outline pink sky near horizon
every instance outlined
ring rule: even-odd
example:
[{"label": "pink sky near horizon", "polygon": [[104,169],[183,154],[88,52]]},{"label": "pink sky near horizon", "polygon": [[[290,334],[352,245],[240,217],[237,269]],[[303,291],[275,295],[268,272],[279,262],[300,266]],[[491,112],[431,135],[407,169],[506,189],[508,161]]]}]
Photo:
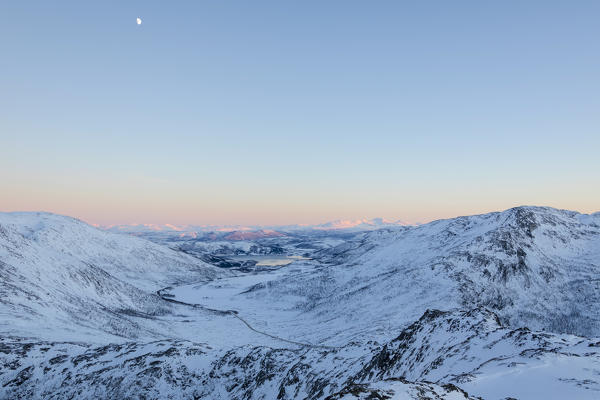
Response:
[{"label": "pink sky near horizon", "polygon": [[378,218],[409,223],[425,223],[433,220],[498,211],[521,205],[531,205],[548,206],[576,211],[583,213],[592,213],[600,211],[600,207],[595,207],[594,202],[556,202],[552,203],[532,202],[499,201],[492,204],[458,203],[449,198],[445,201],[432,201],[428,204],[420,204],[408,202],[393,204],[376,204],[372,207],[358,204],[312,203],[291,205],[283,203],[244,204],[233,202],[219,206],[213,203],[176,203],[171,204],[150,201],[136,205],[134,201],[119,203],[115,201],[102,203],[87,202],[77,196],[62,204],[56,199],[50,201],[49,197],[23,198],[4,196],[0,201],[0,212],[23,211],[42,211],[75,217],[91,224],[104,226],[125,224],[192,225],[212,225],[221,226],[248,225],[263,226],[270,225],[317,224],[339,220],[354,220]]},{"label": "pink sky near horizon", "polygon": [[401,184],[382,183],[374,177],[351,176],[343,180],[294,182],[273,184],[243,180],[200,184],[190,184],[184,180],[157,178],[124,174],[107,176],[87,175],[75,170],[51,176],[40,170],[26,174],[3,169],[0,173],[2,188],[0,199],[0,211],[45,211],[76,217],[87,222],[104,225],[142,223],[186,225],[266,225],[317,224],[335,220],[350,220],[366,218],[383,218],[411,223],[420,223],[438,219],[498,211],[521,205],[549,206],[587,213],[600,212],[600,186],[587,183],[581,179],[569,179],[557,173],[544,179],[517,181],[511,176],[489,180],[406,180]]},{"label": "pink sky near horizon", "polygon": [[[589,213],[600,211],[600,96],[599,1],[573,6],[566,2],[518,2],[518,7],[504,2],[440,2],[434,7],[428,2],[317,2],[319,7],[301,2],[235,2],[185,2],[176,6],[166,2],[144,2],[143,25],[135,24],[140,5],[135,2],[6,2],[0,3],[0,41],[4,38],[0,80],[0,211],[49,211],[104,225],[138,223],[212,225],[261,225],[316,224],[334,220],[382,217],[412,223],[501,210],[520,205],[543,205]],[[181,15],[190,15],[194,23],[181,24]]]}]

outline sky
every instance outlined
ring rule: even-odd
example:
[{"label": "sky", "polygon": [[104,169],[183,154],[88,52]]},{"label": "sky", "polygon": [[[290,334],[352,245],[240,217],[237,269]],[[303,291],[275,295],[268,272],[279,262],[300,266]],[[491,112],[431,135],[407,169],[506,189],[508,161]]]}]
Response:
[{"label": "sky", "polygon": [[93,223],[256,224],[316,223],[335,219],[380,217],[415,222],[493,211],[520,205],[544,205],[587,212],[600,211],[600,2],[596,1],[321,1],[10,1],[0,2],[0,211],[49,211],[78,217]]}]

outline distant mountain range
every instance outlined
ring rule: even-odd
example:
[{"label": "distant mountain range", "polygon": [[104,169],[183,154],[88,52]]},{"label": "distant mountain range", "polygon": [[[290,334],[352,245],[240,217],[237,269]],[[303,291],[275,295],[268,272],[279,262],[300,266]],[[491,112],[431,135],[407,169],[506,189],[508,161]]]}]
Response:
[{"label": "distant mountain range", "polygon": [[[113,232],[140,234],[153,234],[162,233],[170,235],[178,235],[181,237],[196,237],[201,233],[217,233],[221,237],[228,237],[223,235],[225,233],[231,233],[227,240],[250,240],[265,237],[273,237],[280,236],[288,232],[309,231],[313,230],[324,231],[359,231],[374,230],[387,227],[411,225],[400,220],[396,221],[387,220],[382,218],[374,218],[372,219],[337,220],[315,225],[304,224],[288,225],[250,226],[234,225],[184,225],[162,224],[131,224],[109,225],[94,225],[100,228]],[[256,235],[244,235],[243,232],[252,232]]]}]

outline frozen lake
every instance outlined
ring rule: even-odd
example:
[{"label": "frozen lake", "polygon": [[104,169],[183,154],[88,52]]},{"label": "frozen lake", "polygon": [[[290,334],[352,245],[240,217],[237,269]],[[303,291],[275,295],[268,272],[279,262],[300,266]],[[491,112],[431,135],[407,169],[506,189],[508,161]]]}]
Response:
[{"label": "frozen lake", "polygon": [[237,261],[257,261],[257,266],[282,266],[287,265],[295,261],[300,260],[308,260],[310,259],[302,256],[294,256],[279,254],[275,254],[271,255],[246,255],[226,256],[227,259]]}]

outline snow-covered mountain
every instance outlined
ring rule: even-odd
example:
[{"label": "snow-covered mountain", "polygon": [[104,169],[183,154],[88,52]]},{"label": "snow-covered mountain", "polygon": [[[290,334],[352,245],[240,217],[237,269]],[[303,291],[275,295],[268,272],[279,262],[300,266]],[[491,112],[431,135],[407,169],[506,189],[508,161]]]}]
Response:
[{"label": "snow-covered mountain", "polygon": [[410,224],[400,220],[393,221],[382,218],[377,218],[369,219],[363,218],[365,219],[347,220],[338,220],[332,221],[322,224],[311,226],[310,229],[325,230],[343,230],[366,231],[375,230],[387,227],[401,226],[410,225]]},{"label": "snow-covered mountain", "polygon": [[[539,207],[518,207],[507,211],[438,221],[419,226],[378,230],[361,235],[342,244],[313,254],[318,262],[314,267],[294,268],[263,285],[245,287],[240,277],[232,281],[245,294],[225,300],[229,308],[254,310],[274,309],[273,313],[283,309],[290,312],[289,319],[269,322],[272,329],[288,329],[291,323],[298,338],[307,337],[314,339],[316,334],[311,327],[317,320],[322,328],[317,340],[338,343],[368,335],[382,339],[389,338],[389,331],[400,328],[413,321],[426,309],[467,309],[485,306],[497,312],[503,322],[514,327],[526,326],[532,329],[592,336],[600,334],[600,214],[585,215],[570,211]],[[212,304],[213,289],[209,283],[198,291],[206,298],[202,301]],[[181,288],[178,292],[193,302],[193,291]],[[349,323],[355,329],[346,329]]]},{"label": "snow-covered mountain", "polygon": [[[295,242],[312,251],[312,260],[302,259],[285,267],[244,273],[210,267],[198,258],[211,249],[190,243],[189,254],[127,235],[104,232],[67,217],[36,213],[0,214],[0,266],[2,333],[0,344],[0,398],[76,398],[339,399],[397,398],[402,399],[596,399],[600,398],[600,213],[588,215],[542,207],[520,207],[500,212],[438,221],[418,226],[394,226],[367,232],[336,236],[331,245],[323,245],[322,234],[271,238],[284,251],[295,249]],[[247,245],[237,240],[232,250]]]},{"label": "snow-covered mountain", "polygon": [[166,312],[166,307],[154,292],[162,287],[192,280],[205,281],[228,274],[221,270],[190,256],[138,238],[105,232],[75,219],[47,213],[0,213],[0,332],[5,335],[56,337],[70,337],[69,333],[78,332],[78,326],[94,336],[99,331],[114,335],[131,337],[140,334],[139,324],[131,319],[131,315],[159,315]]},{"label": "snow-covered mountain", "polygon": [[418,303],[424,308],[474,307],[483,306],[494,309],[509,325],[586,335],[600,335],[600,213],[586,215],[570,211],[539,207],[519,207],[502,212],[437,221],[421,226],[379,231],[366,234],[360,239],[323,252],[322,259],[340,267],[328,269],[335,295],[322,302],[316,301],[315,307],[326,307],[330,301],[351,301],[357,311],[364,312],[369,303],[377,304],[379,316],[397,314],[396,308],[411,309]]},{"label": "snow-covered mountain", "polygon": [[227,256],[285,254],[309,257],[314,251],[335,246],[361,232],[377,230],[386,227],[394,227],[407,225],[400,221],[391,221],[380,218],[372,219],[340,220],[314,225],[303,224],[278,226],[227,226],[203,225],[141,224],[105,226],[99,228],[112,232],[136,236],[185,252],[217,266],[235,268],[240,263],[233,260]]},{"label": "snow-covered mountain", "polygon": [[[363,231],[380,229],[386,227],[411,225],[401,220],[389,220],[382,218],[376,218],[370,219],[364,218],[360,219],[336,220],[318,224],[269,225],[187,225],[165,224],[129,224],[107,225],[97,225],[98,228],[114,232],[145,235],[150,234],[167,236],[178,236],[184,238],[208,237],[206,233],[211,233],[220,238],[231,235],[227,240],[248,240],[244,235],[255,233],[263,237],[272,237],[289,232],[320,230],[332,230]],[[234,235],[242,235],[238,238]]]}]

